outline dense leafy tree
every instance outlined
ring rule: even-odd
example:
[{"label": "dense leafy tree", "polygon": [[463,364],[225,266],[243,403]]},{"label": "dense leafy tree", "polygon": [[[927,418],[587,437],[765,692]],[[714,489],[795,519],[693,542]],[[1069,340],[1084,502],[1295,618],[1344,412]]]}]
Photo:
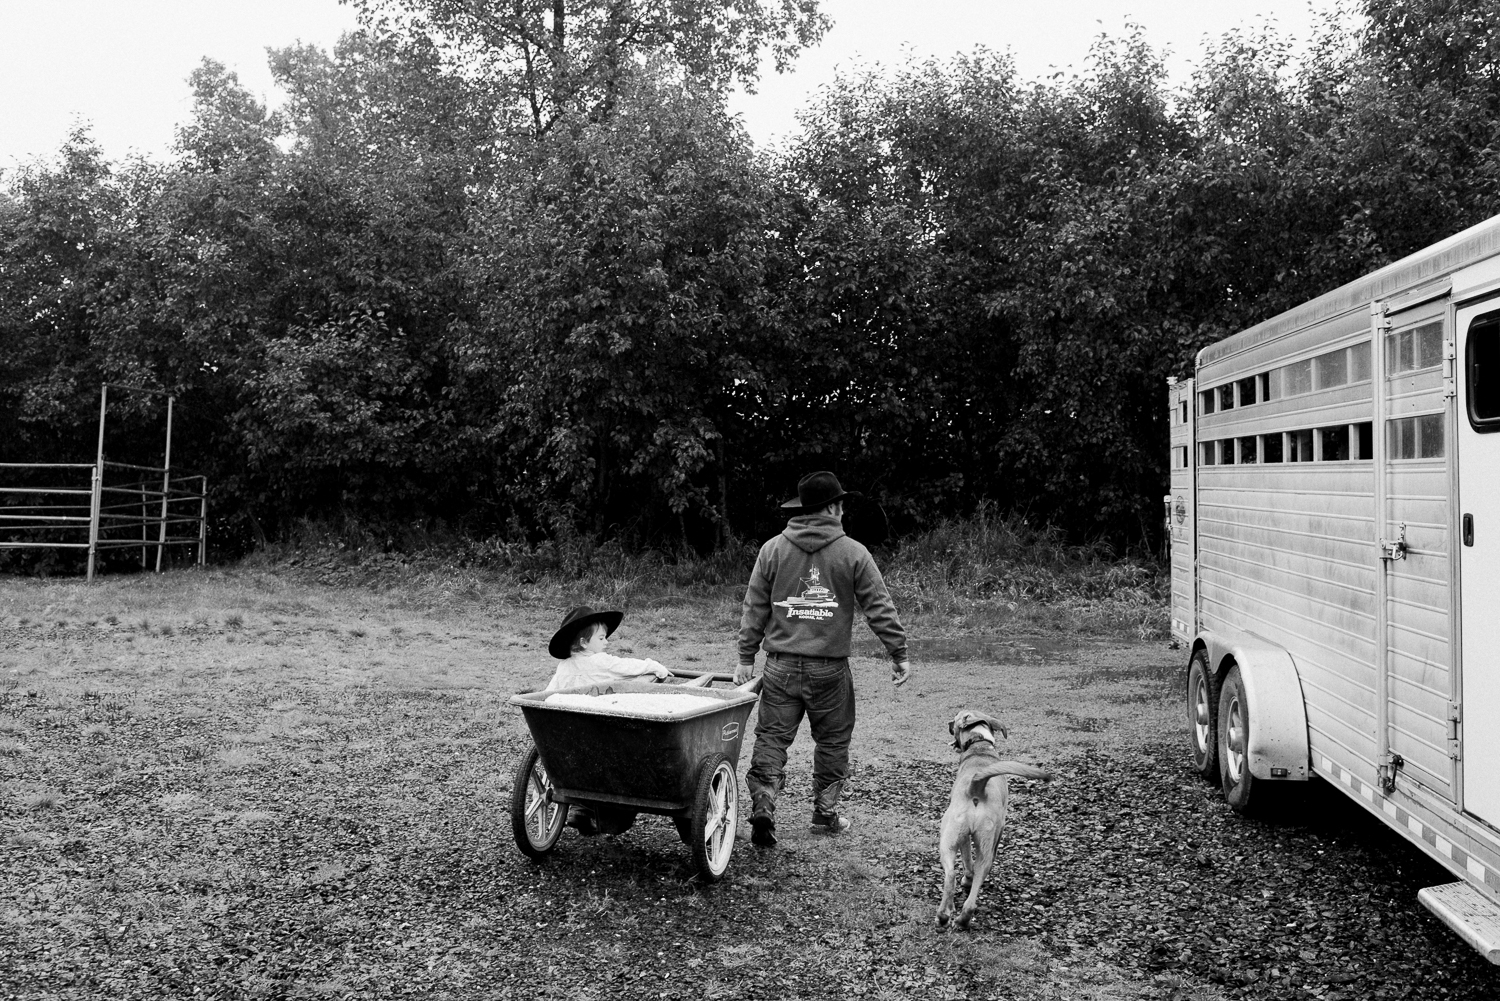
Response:
[{"label": "dense leafy tree", "polygon": [[753,87],[768,49],[778,70],[788,67],[802,49],[817,42],[828,25],[815,0],[513,0],[503,3],[478,3],[462,0],[356,0],[363,21],[381,32],[434,40],[470,79],[482,81],[490,88],[497,117],[512,133],[541,136],[575,113],[599,122],[614,116],[632,73],[647,61],[666,61],[700,86],[722,87],[735,80]]},{"label": "dense leafy tree", "polygon": [[723,525],[726,500],[725,442],[742,445],[744,415],[759,409],[774,365],[762,365],[796,340],[785,306],[786,266],[775,232],[785,228],[785,199],[715,95],[655,85],[642,76],[620,98],[628,111],[609,124],[575,120],[549,135],[518,162],[518,180],[493,188],[477,207],[478,253],[470,260],[483,318],[463,340],[463,382],[491,417],[485,432],[518,474],[509,491],[512,503],[532,508],[551,523],[577,523],[599,530],[612,522],[650,525],[651,518],[689,513]]},{"label": "dense leafy tree", "polygon": [[[1006,57],[984,52],[838,80],[808,106],[801,136],[781,155],[758,154],[723,105],[728,83],[752,81],[767,51],[782,65],[825,28],[814,0],[522,0],[511,5],[367,0],[365,26],[329,53],[298,46],[270,55],[287,103],[272,113],[211,61],[193,75],[194,108],[171,162],[108,164],[82,131],[55,158],[17,171],[0,191],[0,456],[87,459],[101,380],[174,393],[182,402],[178,459],[211,475],[221,541],[274,535],[304,516],[524,535],[577,532],[661,544],[764,534],[799,472],[822,464],[875,495],[898,530],[987,501],[1081,533],[1131,543],[1151,537],[1164,474],[1163,378],[1187,373],[1198,348],[1500,211],[1500,93],[1494,0],[1367,0],[1360,19],[1326,31],[1299,67],[1273,31],[1232,33],[1210,46],[1191,85],[1174,93],[1141,33],[1100,41],[1081,76],[1022,82]],[[111,454],[153,462],[162,417],[156,396],[119,396]]]}]

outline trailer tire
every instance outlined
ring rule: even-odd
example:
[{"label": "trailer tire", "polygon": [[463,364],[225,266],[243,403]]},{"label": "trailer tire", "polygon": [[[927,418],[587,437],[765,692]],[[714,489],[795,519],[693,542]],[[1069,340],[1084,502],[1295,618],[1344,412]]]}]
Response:
[{"label": "trailer tire", "polygon": [[1237,812],[1243,814],[1261,814],[1271,807],[1279,789],[1255,778],[1250,771],[1248,749],[1251,720],[1250,709],[1240,667],[1235,664],[1226,676],[1220,688],[1216,726],[1221,785],[1227,802]]},{"label": "trailer tire", "polygon": [[1186,698],[1189,737],[1193,768],[1203,779],[1211,781],[1219,778],[1218,727],[1219,682],[1209,667],[1206,650],[1199,648],[1191,657],[1187,675]]}]

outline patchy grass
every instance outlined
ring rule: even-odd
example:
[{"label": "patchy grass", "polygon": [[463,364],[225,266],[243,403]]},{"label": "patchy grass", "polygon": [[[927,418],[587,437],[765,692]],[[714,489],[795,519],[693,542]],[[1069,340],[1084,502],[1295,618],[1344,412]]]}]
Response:
[{"label": "patchy grass", "polygon": [[[559,582],[529,584],[476,571],[391,573],[365,588],[252,566],[96,582],[0,581],[0,940],[0,984],[21,996],[490,997],[1178,999],[1289,998],[1310,982],[1329,998],[1326,928],[1314,932],[1318,960],[1267,952],[1252,996],[1214,964],[1234,940],[1186,954],[1191,916],[1165,904],[1203,870],[1173,832],[1182,816],[1226,843],[1227,858],[1280,860],[1288,853],[1216,811],[1160,744],[1179,727],[1177,652],[1023,615],[999,622],[935,607],[913,613],[915,680],[893,690],[880,651],[865,638],[853,662],[860,699],[848,807],[857,827],[836,840],[807,829],[812,749],[805,732],[793,747],[776,850],[739,846],[725,882],[700,887],[669,820],[646,816],[620,837],[565,838],[547,864],[530,864],[513,846],[508,812],[512,772],[530,739],[508,696],[541,686],[552,670],[543,646],[572,601],[605,599]],[[934,928],[938,891],[936,828],[954,766],[945,722],[961,707],[985,708],[1007,720],[1012,756],[1050,764],[1060,775],[1050,787],[1017,782],[1002,862],[967,935]],[[679,666],[733,668],[738,593],[635,590],[614,648]],[[1404,961],[1415,950],[1470,977],[1462,946],[1423,934],[1405,951],[1402,925],[1385,942]],[[1124,802],[1152,806],[1131,812],[1131,842],[1111,841]],[[1369,990],[1368,970],[1346,963],[1337,970]],[[1252,898],[1254,921],[1282,919]]]},{"label": "patchy grass", "polygon": [[[889,586],[907,620],[930,615],[941,632],[953,628],[1125,637],[1143,640],[1168,638],[1168,568],[1153,559],[1119,554],[1102,542],[1070,544],[1054,529],[983,506],[972,516],[943,520],[927,531],[874,551]],[[609,605],[694,606],[718,602],[735,614],[759,546],[743,540],[706,556],[691,552],[629,551],[618,544],[578,537],[530,545],[495,540],[421,539],[422,547],[394,552],[395,541],[375,535],[356,524],[338,526],[304,524],[294,543],[274,545],[250,558],[246,566],[270,568],[284,579],[330,585],[425,590],[441,587],[456,598],[485,591],[507,594],[524,603],[527,596],[551,591],[564,603],[586,600]]]}]

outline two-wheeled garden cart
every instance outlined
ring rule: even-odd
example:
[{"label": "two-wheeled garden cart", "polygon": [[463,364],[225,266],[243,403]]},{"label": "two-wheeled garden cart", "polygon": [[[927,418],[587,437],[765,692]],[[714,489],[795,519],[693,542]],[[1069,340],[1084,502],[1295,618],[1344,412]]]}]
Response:
[{"label": "two-wheeled garden cart", "polygon": [[566,823],[569,805],[589,806],[602,819],[605,832],[627,829],[639,812],[670,816],[681,839],[688,845],[697,872],[706,883],[719,880],[727,870],[733,851],[738,819],[737,763],[748,718],[758,699],[759,678],[741,687],[717,690],[707,687],[718,675],[704,674],[688,684],[675,685],[630,681],[551,692],[519,693],[509,701],[521,709],[535,744],[518,765],[513,786],[511,808],[514,835],[521,852],[537,861],[555,850]]}]

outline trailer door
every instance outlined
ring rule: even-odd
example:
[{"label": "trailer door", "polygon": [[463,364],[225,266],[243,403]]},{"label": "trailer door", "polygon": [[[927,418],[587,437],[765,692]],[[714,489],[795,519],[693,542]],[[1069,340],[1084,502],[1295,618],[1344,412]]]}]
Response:
[{"label": "trailer door", "polygon": [[1197,631],[1197,578],[1195,518],[1196,421],[1194,379],[1169,383],[1169,440],[1170,444],[1169,479],[1170,490],[1165,503],[1171,567],[1171,629],[1173,637],[1186,645],[1192,643]]},{"label": "trailer door", "polygon": [[1500,298],[1491,298],[1457,310],[1457,446],[1459,493],[1459,597],[1461,649],[1462,768],[1465,811],[1500,828],[1500,627],[1496,620],[1500,612]]},{"label": "trailer door", "polygon": [[1375,389],[1381,418],[1375,459],[1377,502],[1384,513],[1379,525],[1383,569],[1376,582],[1383,615],[1377,620],[1384,642],[1377,650],[1377,704],[1378,774],[1388,789],[1416,784],[1454,803],[1459,799],[1448,724],[1454,689],[1453,581],[1452,422],[1449,304],[1445,296],[1389,309],[1373,362],[1380,377]]}]

